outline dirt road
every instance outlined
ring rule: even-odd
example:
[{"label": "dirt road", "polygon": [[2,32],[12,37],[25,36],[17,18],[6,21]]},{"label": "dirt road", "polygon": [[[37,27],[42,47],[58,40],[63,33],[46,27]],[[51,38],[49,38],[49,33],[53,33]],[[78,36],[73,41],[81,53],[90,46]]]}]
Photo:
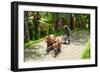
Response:
[{"label": "dirt road", "polygon": [[26,62],[35,61],[33,60],[38,61],[43,61],[48,60],[52,61],[57,60],[63,60],[76,59],[80,59],[83,49],[84,49],[89,38],[89,32],[83,31],[79,31],[77,32],[73,32],[71,36],[71,43],[69,44],[62,44],[61,51],[61,52],[55,59],[52,55],[52,52],[51,52],[47,55],[45,55],[47,47],[45,40],[38,43],[34,45],[30,48],[25,49],[24,56]]}]

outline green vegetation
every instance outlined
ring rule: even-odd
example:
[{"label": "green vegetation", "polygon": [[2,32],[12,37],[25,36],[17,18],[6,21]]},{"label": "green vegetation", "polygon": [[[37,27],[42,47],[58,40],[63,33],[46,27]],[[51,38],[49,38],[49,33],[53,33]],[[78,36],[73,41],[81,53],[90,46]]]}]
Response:
[{"label": "green vegetation", "polygon": [[89,41],[86,45],[86,47],[83,51],[82,55],[81,56],[82,59],[89,59],[90,57],[90,43]]},{"label": "green vegetation", "polygon": [[68,26],[69,26],[71,30],[76,32],[80,30],[89,30],[90,28],[90,16],[89,14],[85,14],[71,13],[64,13],[48,12],[42,12],[28,11],[24,11],[24,47],[26,48],[32,46],[32,44],[34,44],[40,41],[41,39],[50,34],[53,34],[57,36],[62,35],[64,33],[63,28],[64,30],[64,25],[68,24]]},{"label": "green vegetation", "polygon": [[33,44],[35,44],[39,42],[44,40],[44,38],[41,38],[41,39],[34,41],[29,41],[29,42],[24,44],[24,48],[27,48],[33,46]]}]

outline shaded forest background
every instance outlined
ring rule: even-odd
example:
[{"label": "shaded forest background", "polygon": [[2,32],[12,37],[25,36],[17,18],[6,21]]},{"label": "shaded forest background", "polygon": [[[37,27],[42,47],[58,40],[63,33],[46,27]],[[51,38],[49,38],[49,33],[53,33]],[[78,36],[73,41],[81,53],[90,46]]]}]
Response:
[{"label": "shaded forest background", "polygon": [[79,30],[89,30],[90,28],[90,14],[86,14],[70,13],[63,13],[47,12],[42,12],[28,11],[24,11],[24,43],[28,43],[30,41],[35,41],[40,39],[46,36],[46,35],[53,34],[58,35],[62,35],[63,33],[63,29],[64,25],[68,24],[68,25],[72,31],[76,31],[77,32]]}]

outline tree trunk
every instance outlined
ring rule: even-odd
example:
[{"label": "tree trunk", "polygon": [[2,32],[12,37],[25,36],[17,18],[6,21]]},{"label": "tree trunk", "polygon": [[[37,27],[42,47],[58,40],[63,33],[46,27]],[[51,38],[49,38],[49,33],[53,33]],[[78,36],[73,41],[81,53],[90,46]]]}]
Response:
[{"label": "tree trunk", "polygon": [[35,25],[34,23],[35,27],[35,40],[37,40],[39,36],[39,32],[38,29],[39,25],[39,21],[40,17],[39,12],[36,12],[36,14],[34,18],[36,19],[34,21]]},{"label": "tree trunk", "polygon": [[28,23],[28,12],[24,12],[24,41],[27,42],[30,40],[29,32]]}]

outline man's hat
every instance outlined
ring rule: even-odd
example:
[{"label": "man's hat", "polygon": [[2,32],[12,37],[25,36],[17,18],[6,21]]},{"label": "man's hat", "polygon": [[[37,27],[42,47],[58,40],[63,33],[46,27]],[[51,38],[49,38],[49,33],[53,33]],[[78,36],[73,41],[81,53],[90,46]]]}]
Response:
[{"label": "man's hat", "polygon": [[68,27],[66,24],[64,27]]}]

